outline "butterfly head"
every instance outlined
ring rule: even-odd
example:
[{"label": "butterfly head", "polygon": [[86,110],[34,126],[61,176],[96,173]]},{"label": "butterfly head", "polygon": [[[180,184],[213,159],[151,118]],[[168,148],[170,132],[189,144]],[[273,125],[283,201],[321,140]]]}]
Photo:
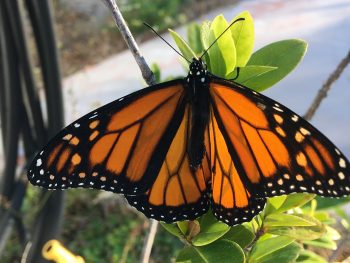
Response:
[{"label": "butterfly head", "polygon": [[201,82],[206,82],[207,80],[207,74],[208,74],[206,65],[201,59],[193,58],[193,59],[189,66],[189,70],[188,79],[195,79]]}]

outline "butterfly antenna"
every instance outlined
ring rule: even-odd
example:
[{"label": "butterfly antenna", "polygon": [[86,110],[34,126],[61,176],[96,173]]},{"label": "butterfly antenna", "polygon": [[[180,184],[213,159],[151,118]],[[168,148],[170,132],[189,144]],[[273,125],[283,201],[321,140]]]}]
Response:
[{"label": "butterfly antenna", "polygon": [[178,51],[166,40],[159,34],[158,34],[156,30],[151,27],[153,26],[151,26],[145,22],[143,22],[143,24],[153,31],[157,36],[161,39],[172,49],[180,56],[185,59],[188,63],[191,63],[191,61],[190,61],[186,58]]},{"label": "butterfly antenna", "polygon": [[208,51],[221,37],[224,33],[230,29],[232,25],[239,21],[242,21],[246,19],[244,18],[239,18],[235,20],[222,32],[212,43],[203,53],[200,57],[201,60],[202,58]]}]

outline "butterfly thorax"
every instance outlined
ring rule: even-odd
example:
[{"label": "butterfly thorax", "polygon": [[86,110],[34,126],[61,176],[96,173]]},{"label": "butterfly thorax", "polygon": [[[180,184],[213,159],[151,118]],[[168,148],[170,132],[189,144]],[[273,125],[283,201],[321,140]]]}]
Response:
[{"label": "butterfly thorax", "polygon": [[209,82],[208,73],[205,64],[200,60],[194,59],[190,65],[190,70],[188,75],[186,79],[187,85],[187,92],[189,107],[191,115],[190,126],[191,128],[189,136],[189,141],[187,146],[187,150],[191,169],[195,170],[199,167],[202,162],[205,153],[204,134],[209,121],[209,107],[210,103],[209,98],[210,98],[209,89]]}]

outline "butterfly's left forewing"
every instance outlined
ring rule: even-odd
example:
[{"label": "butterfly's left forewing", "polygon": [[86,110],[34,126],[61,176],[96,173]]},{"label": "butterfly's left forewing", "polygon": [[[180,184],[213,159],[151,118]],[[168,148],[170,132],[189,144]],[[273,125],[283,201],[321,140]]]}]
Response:
[{"label": "butterfly's left forewing", "polygon": [[28,178],[35,185],[42,186],[49,189],[64,189],[72,187],[86,187],[106,190],[119,193],[144,193],[150,188],[160,168],[162,160],[182,119],[185,107],[184,88],[182,81],[178,80],[157,85],[138,91],[104,106],[82,117],[58,133],[34,159],[29,169]]},{"label": "butterfly's left forewing", "polygon": [[225,142],[231,157],[244,186],[253,196],[268,197],[284,194],[299,192],[315,193],[324,196],[338,197],[350,194],[350,176],[349,163],[345,157],[328,139],[309,123],[287,108],[270,99],[247,88],[224,80],[214,80],[210,87],[213,113],[224,136]]}]

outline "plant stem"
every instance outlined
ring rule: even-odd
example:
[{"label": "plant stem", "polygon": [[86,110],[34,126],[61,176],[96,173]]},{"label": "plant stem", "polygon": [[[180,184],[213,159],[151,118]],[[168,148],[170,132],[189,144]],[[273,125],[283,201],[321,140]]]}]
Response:
[{"label": "plant stem", "polygon": [[350,50],[344,59],[340,62],[335,70],[329,77],[327,80],[320,89],[314,100],[304,116],[305,120],[311,120],[322,101],[326,96],[332,85],[339,77],[343,71],[350,62]]},{"label": "plant stem", "polygon": [[150,220],[151,224],[150,229],[146,237],[145,242],[143,248],[141,260],[142,263],[148,263],[149,261],[150,256],[154,240],[157,231],[158,225],[158,221],[152,219]]},{"label": "plant stem", "polygon": [[116,0],[102,0],[112,12],[113,17],[116,24],[122,36],[127,44],[129,49],[133,55],[141,71],[143,78],[148,85],[152,85],[156,84],[154,75],[150,68],[147,64],[139,49],[137,44],[126,23],[115,1]]}]

